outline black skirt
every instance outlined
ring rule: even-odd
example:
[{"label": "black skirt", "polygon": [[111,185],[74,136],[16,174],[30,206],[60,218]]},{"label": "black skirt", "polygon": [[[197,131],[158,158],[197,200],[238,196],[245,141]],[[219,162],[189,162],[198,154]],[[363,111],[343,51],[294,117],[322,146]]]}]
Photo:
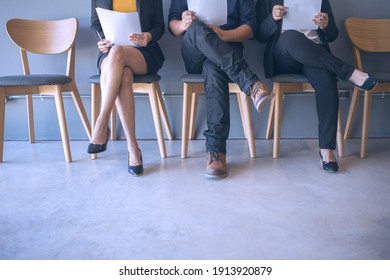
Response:
[{"label": "black skirt", "polygon": [[[143,55],[146,62],[147,68],[147,74],[156,74],[160,68],[149,49],[145,47],[139,47],[141,48],[137,48],[142,54]],[[97,66],[100,74],[101,72],[101,65],[104,59],[108,56],[109,52],[105,52],[107,53],[99,53],[98,61],[97,62]]]}]

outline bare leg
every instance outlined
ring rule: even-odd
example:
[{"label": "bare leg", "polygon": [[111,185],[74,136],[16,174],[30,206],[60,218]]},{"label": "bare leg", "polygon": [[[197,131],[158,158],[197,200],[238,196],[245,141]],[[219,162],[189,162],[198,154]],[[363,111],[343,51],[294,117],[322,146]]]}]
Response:
[{"label": "bare leg", "polygon": [[135,48],[128,46],[114,46],[111,50],[109,55],[102,63],[101,85],[102,93],[102,101],[101,112],[97,120],[91,142],[95,144],[100,144],[104,143],[107,136],[107,130],[109,117],[115,101],[120,119],[126,136],[131,165],[136,165],[140,164],[140,160],[138,147],[135,136],[135,123],[134,119],[135,115],[134,98],[132,89],[133,75],[139,75],[146,74],[147,70],[147,66],[145,61],[141,52]]},{"label": "bare leg", "polygon": [[135,105],[133,91],[132,92],[133,73],[130,68],[125,68],[124,72],[121,87],[118,96],[116,100],[116,105],[121,122],[123,127],[127,142],[128,151],[130,155],[129,160],[129,165],[135,166],[141,164],[139,149],[135,135]]}]

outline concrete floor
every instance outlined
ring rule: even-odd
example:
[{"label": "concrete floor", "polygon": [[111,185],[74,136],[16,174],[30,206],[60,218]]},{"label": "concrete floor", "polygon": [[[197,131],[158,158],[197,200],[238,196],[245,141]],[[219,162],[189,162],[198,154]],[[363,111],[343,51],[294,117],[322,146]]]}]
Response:
[{"label": "concrete floor", "polygon": [[337,174],[327,174],[320,169],[317,140],[281,140],[280,159],[272,160],[272,141],[256,140],[258,158],[250,160],[246,140],[229,140],[228,148],[229,177],[223,180],[206,179],[204,175],[206,160],[203,140],[191,141],[189,145],[189,159],[180,159],[180,141],[166,141],[169,158],[160,159],[157,141],[140,141],[144,159],[145,175],[135,178],[127,174],[125,141],[109,142],[108,150],[96,160],[91,160],[86,152],[87,141],[71,141],[73,163],[67,164],[64,160],[61,142],[44,141],[31,145],[27,142],[5,141],[4,163],[0,164],[0,259],[211,259],[384,259],[390,259],[390,139],[369,139],[368,158],[359,159],[360,140],[349,140],[346,145],[346,157],[338,160],[342,170]]}]

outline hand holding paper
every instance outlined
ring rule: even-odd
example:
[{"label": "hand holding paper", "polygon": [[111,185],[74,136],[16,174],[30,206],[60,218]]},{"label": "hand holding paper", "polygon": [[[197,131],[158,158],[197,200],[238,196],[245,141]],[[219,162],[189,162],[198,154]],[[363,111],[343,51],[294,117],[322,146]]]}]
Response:
[{"label": "hand holding paper", "polygon": [[133,34],[129,36],[130,41],[134,43],[139,46],[144,47],[151,41],[152,37],[151,33],[148,32],[144,32],[140,34]]},{"label": "hand holding paper", "polygon": [[97,44],[99,49],[102,53],[105,53],[109,51],[112,46],[112,43],[109,41],[105,39],[101,39]]},{"label": "hand holding paper", "polygon": [[329,22],[329,18],[327,13],[320,13],[314,17],[314,23],[321,29],[323,29],[327,27]]},{"label": "hand holding paper", "polygon": [[318,27],[314,21],[313,23],[313,18],[320,12],[322,0],[312,0],[308,1],[296,0],[285,0],[284,4],[288,9],[286,14],[283,18],[283,24],[282,29],[285,30],[292,29],[296,30],[309,29],[317,29]]},{"label": "hand holding paper", "polygon": [[200,20],[208,24],[220,26],[227,23],[227,0],[187,0],[189,10],[195,12],[195,16]]},{"label": "hand holding paper", "polygon": [[131,34],[142,34],[141,30],[138,12],[126,13],[118,12],[100,8],[96,8],[96,10],[106,38],[109,41],[113,44],[120,45],[124,45],[139,46],[131,42],[129,38]]}]

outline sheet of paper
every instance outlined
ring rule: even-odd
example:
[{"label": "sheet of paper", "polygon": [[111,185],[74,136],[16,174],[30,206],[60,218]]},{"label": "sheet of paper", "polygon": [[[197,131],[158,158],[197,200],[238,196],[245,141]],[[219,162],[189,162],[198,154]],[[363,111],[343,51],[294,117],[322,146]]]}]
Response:
[{"label": "sheet of paper", "polygon": [[187,0],[189,10],[195,12],[197,17],[202,21],[206,23],[214,25],[219,26],[223,25],[227,23],[227,0]]},{"label": "sheet of paper", "polygon": [[132,34],[141,34],[141,29],[138,12],[125,13],[113,11],[105,9],[100,8],[96,8],[97,13],[104,33],[107,40],[111,41],[114,45],[125,45],[138,46],[129,40],[129,36]]},{"label": "sheet of paper", "polygon": [[296,30],[305,29],[317,29],[318,27],[312,20],[314,16],[320,12],[322,0],[284,0],[284,4],[288,9],[286,16],[283,17],[283,23],[282,29],[285,30],[292,29]]}]

